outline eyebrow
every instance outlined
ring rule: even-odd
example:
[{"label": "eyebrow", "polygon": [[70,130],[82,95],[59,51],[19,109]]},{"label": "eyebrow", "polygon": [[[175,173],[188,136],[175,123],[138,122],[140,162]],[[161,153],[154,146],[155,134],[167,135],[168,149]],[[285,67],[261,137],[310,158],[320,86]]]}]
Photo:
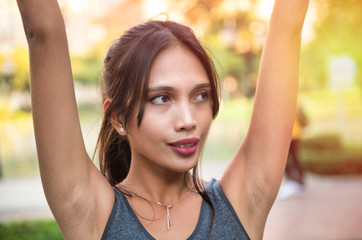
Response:
[{"label": "eyebrow", "polygon": [[[158,86],[150,88],[147,90],[150,92],[169,91],[174,91],[174,88],[169,86]],[[197,84],[194,88],[194,90],[197,90],[205,88],[211,88],[211,84],[209,83],[203,83],[201,84]]]}]

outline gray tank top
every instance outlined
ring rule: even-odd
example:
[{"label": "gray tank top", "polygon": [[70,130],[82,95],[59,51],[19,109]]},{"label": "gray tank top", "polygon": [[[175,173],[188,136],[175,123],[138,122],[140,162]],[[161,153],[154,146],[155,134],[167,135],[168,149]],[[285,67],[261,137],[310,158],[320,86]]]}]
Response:
[{"label": "gray tank top", "polygon": [[[211,181],[207,182],[205,188],[215,208],[215,214],[212,228],[209,234],[209,230],[212,217],[212,212],[211,208],[207,202],[203,200],[197,225],[192,234],[186,239],[191,240],[203,240],[207,239],[216,240],[225,239],[250,240],[248,235],[226,196],[221,188],[219,181],[212,179]],[[155,238],[150,235],[142,225],[135,214],[124,195],[115,189],[115,203],[101,239],[104,240],[113,240],[126,239],[139,240],[150,239],[154,240]]]}]

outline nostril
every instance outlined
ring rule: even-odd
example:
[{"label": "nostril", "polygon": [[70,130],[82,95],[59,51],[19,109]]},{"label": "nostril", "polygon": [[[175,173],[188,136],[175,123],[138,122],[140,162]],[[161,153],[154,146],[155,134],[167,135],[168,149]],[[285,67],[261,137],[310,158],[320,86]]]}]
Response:
[{"label": "nostril", "polygon": [[187,122],[182,122],[178,124],[177,129],[180,130],[184,131],[188,131],[196,129],[197,126],[196,121],[191,121]]}]

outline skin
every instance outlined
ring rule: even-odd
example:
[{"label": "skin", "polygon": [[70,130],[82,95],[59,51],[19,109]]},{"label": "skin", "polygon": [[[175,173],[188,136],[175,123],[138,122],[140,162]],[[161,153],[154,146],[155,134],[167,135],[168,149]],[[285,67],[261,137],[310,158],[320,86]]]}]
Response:
[{"label": "skin", "polygon": [[[87,154],[82,136],[78,117],[64,23],[56,0],[17,0],[29,45],[32,105],[34,124],[40,171],[44,189],[49,205],[59,225],[65,239],[100,239],[114,203],[114,190],[94,165]],[[220,180],[221,186],[247,231],[251,239],[262,239],[266,220],[276,196],[283,176],[295,113],[301,31],[308,5],[308,0],[276,0],[271,18],[267,39],[263,50],[253,113],[247,134]],[[133,156],[130,173],[125,182],[147,198],[166,203],[174,202],[186,194],[183,179],[184,172],[195,165],[207,134],[211,120],[210,100],[194,103],[195,99],[202,99],[195,90],[197,83],[205,83],[205,73],[195,57],[179,44],[164,51],[157,59],[151,71],[150,88],[166,85],[174,89],[166,92],[172,101],[158,105],[160,98],[152,99],[154,92],[150,92],[151,101],[146,104],[145,115],[140,127],[136,127],[135,115],[130,120],[125,133],[130,139]],[[164,217],[165,209],[155,207],[155,214],[162,219],[153,222],[141,221],[147,230],[157,238],[165,234],[168,239],[183,239],[191,233],[196,224],[201,204],[200,195],[191,195],[171,209],[174,224],[171,231],[167,232]],[[189,136],[201,138],[200,148],[194,155],[186,158],[178,156],[167,147],[168,141],[175,141]],[[142,201],[129,199],[136,210],[148,216],[149,212]],[[118,131],[121,125],[115,114],[111,122]],[[179,57],[189,61],[177,61]],[[179,74],[171,74],[170,69],[175,71]],[[104,104],[106,109],[111,99]],[[155,149],[161,152],[155,156]],[[200,92],[208,91],[207,87]],[[157,115],[165,116],[160,119]],[[141,139],[139,134],[144,134]]]},{"label": "skin", "polygon": [[[149,199],[155,199],[163,203],[174,203],[186,196],[186,190],[184,184],[185,172],[193,168],[198,162],[203,149],[212,120],[212,113],[210,93],[210,83],[202,65],[195,55],[182,45],[177,44],[159,53],[152,67],[149,82],[149,94],[145,109],[144,116],[139,127],[137,123],[137,110],[133,115],[127,126],[127,132],[122,132],[118,130],[120,134],[127,135],[131,146],[132,156],[130,172],[124,182],[136,192]],[[192,234],[198,220],[202,199],[199,195],[191,194],[181,202],[172,207],[172,231],[166,231],[166,221],[165,208],[155,205],[151,207],[147,202],[138,198],[128,198],[136,213],[140,213],[140,220],[149,233],[157,239],[185,239]],[[195,153],[188,155],[179,154],[172,149],[169,144],[183,139],[198,138],[199,139]],[[113,122],[116,129],[124,127],[115,112]],[[111,98],[105,102],[105,107],[110,104]],[[194,211],[184,211],[184,209],[194,209]],[[155,189],[155,185],[161,186]],[[190,177],[187,182],[191,183]],[[121,188],[124,184],[119,184]]]},{"label": "skin", "polygon": [[[212,119],[212,114],[210,94],[210,84],[205,71],[200,62],[191,52],[181,45],[178,44],[162,52],[156,59],[151,71],[149,86],[150,91],[143,118],[140,126],[137,125],[137,113],[133,114],[127,128],[127,135],[130,143],[132,154],[132,162],[129,175],[126,180],[133,183],[142,176],[148,174],[165,176],[168,180],[172,182],[174,178],[183,180],[184,173],[195,166],[199,160],[199,156],[205,143]],[[188,138],[195,138],[199,139],[197,151],[193,154],[189,156],[185,156],[178,154],[170,148],[169,143]],[[142,173],[143,168],[153,168],[153,171],[146,170]],[[168,176],[170,172],[175,172],[172,176]]]},{"label": "skin", "polygon": [[[132,156],[130,172],[124,182],[136,192],[149,199],[155,199],[163,203],[173,203],[186,196],[186,190],[184,184],[184,173],[196,165],[203,149],[212,120],[212,113],[210,93],[210,84],[203,66],[193,53],[178,43],[165,50],[156,58],[150,74],[148,101],[146,105],[143,119],[139,127],[137,123],[137,110],[133,115],[127,126],[127,133],[119,130],[119,134],[127,135],[131,146]],[[165,208],[157,205],[151,207],[148,203],[137,198],[129,198],[131,205],[137,213],[142,213],[139,218],[149,233],[157,239],[186,239],[193,231],[197,223],[202,201],[200,196],[193,194],[172,208],[172,231],[166,231],[166,221]],[[199,139],[196,152],[190,155],[182,155],[172,150],[169,144],[184,139],[195,138]],[[114,113],[113,123],[116,129],[124,127]],[[182,209],[195,209],[191,213]],[[110,98],[105,104],[109,106]],[[155,189],[155,185],[161,186]],[[191,179],[187,179],[190,184]]]}]

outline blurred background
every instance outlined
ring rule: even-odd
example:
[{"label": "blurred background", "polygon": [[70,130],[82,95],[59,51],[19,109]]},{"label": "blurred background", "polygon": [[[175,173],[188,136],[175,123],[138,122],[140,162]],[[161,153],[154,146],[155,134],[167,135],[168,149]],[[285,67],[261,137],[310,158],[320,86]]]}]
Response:
[{"label": "blurred background", "polygon": [[[218,177],[226,162],[230,160],[244,136],[250,119],[261,51],[267,33],[268,21],[273,5],[272,0],[116,0],[59,0],[63,14],[68,36],[81,124],[88,151],[92,156],[102,117],[101,97],[99,85],[101,74],[103,56],[114,39],[128,28],[149,19],[174,20],[191,26],[205,47],[209,49],[219,75],[222,92],[222,103],[220,112],[213,124],[205,150],[203,164],[205,177]],[[305,114],[307,121],[301,134],[298,155],[302,168],[306,175],[304,198],[308,195],[308,189],[318,192],[325,186],[331,183],[331,189],[346,179],[349,187],[356,183],[356,189],[350,188],[353,201],[362,200],[361,188],[362,164],[362,71],[362,52],[360,48],[362,37],[362,2],[358,0],[312,0],[303,32],[300,79],[299,104]],[[39,179],[35,142],[33,132],[29,88],[29,63],[27,46],[19,12],[15,0],[1,0],[0,5],[0,205],[0,222],[10,222],[17,209],[12,200],[5,197],[19,185]],[[273,230],[280,227],[268,223],[266,235],[273,236]],[[293,197],[288,201],[296,201],[295,209],[303,203],[303,197]],[[362,232],[358,231],[352,238],[362,237]],[[361,213],[352,220],[362,220]],[[336,237],[318,239],[343,239]],[[5,209],[6,204],[10,204],[11,208]],[[277,200],[277,206],[282,201],[288,200]],[[279,216],[279,221],[285,221]],[[23,219],[20,214],[18,220]]]}]

